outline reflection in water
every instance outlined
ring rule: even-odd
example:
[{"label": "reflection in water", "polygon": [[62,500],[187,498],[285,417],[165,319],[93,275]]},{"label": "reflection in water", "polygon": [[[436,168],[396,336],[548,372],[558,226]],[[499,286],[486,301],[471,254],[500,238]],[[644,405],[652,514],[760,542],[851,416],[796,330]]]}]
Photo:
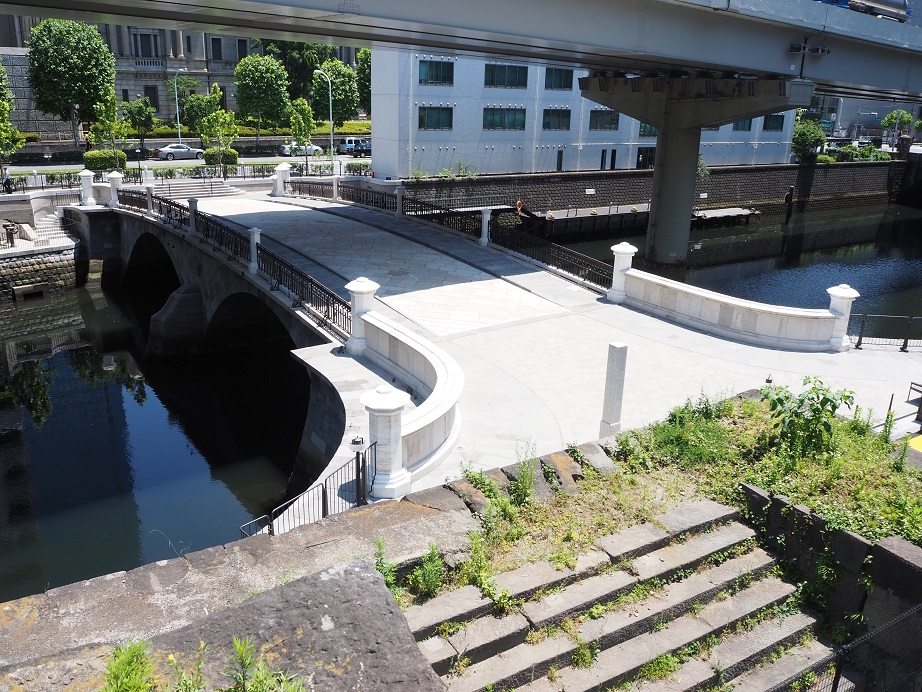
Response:
[{"label": "reflection in water", "polygon": [[297,450],[306,414],[308,385],[306,375],[284,347],[261,346],[257,352],[234,351],[215,356],[184,360],[181,365],[136,361],[129,337],[136,331],[104,296],[80,289],[68,296],[18,304],[16,310],[0,315],[4,352],[0,368],[0,601],[239,539],[239,526],[280,502]]}]

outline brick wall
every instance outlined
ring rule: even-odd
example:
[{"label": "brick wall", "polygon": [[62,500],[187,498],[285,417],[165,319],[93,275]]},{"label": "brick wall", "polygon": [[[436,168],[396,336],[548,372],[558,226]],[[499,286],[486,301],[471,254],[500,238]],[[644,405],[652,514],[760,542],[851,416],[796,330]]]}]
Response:
[{"label": "brick wall", "polygon": [[30,253],[22,256],[6,255],[0,258],[0,305],[7,304],[14,300],[14,287],[32,285],[44,285],[46,295],[55,295],[76,287],[75,258],[74,249],[64,251],[58,250],[40,254]]}]

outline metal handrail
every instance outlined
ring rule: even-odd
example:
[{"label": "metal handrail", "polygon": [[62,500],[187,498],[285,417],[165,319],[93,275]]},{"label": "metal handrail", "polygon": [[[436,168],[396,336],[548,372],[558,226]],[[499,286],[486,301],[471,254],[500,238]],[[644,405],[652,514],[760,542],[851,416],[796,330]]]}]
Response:
[{"label": "metal handrail", "polygon": [[393,212],[397,212],[397,196],[393,193],[387,193],[362,187],[340,184],[339,189],[340,196],[343,200],[375,208]]},{"label": "metal handrail", "polygon": [[848,337],[856,337],[855,348],[860,349],[865,343],[875,345],[899,345],[900,351],[907,352],[910,346],[922,346],[922,317],[864,314],[851,314],[847,331]]}]

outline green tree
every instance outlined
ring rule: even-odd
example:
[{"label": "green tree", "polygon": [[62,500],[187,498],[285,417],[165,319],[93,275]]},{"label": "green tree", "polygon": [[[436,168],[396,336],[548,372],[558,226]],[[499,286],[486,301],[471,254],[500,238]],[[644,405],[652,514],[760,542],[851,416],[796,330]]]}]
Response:
[{"label": "green tree", "polygon": [[826,141],[826,136],[820,125],[816,121],[801,119],[799,113],[793,130],[792,143],[792,151],[798,163],[807,164],[815,162],[818,148]]},{"label": "green tree", "polygon": [[239,132],[234,113],[220,109],[204,117],[202,124],[202,139],[205,146],[217,145],[219,152],[218,165],[223,165],[223,150],[230,147],[233,142],[237,139]]},{"label": "green tree", "polygon": [[175,79],[164,80],[171,95],[175,94],[179,102],[180,119],[185,123],[185,117],[184,110],[188,98],[192,95],[191,92],[200,89],[201,85],[200,81],[187,75],[177,74]]},{"label": "green tree", "polygon": [[122,109],[125,117],[131,128],[138,133],[140,144],[140,148],[144,149],[144,142],[146,137],[155,126],[155,110],[147,96],[138,98],[134,101],[127,101],[122,103]]},{"label": "green tree", "polygon": [[245,115],[255,114],[257,118],[257,135],[256,146],[259,146],[261,123],[264,116],[268,121],[276,123],[284,117],[289,105],[288,90],[288,76],[283,65],[273,57],[255,54],[243,58],[235,69],[236,98],[239,111]]},{"label": "green tree", "polygon": [[881,123],[881,127],[886,130],[894,129],[894,132],[901,131],[908,126],[912,121],[912,115],[903,109],[895,109],[882,118]]},{"label": "green tree", "polygon": [[24,145],[24,141],[20,138],[18,129],[10,122],[10,116],[13,109],[13,95],[9,87],[5,71],[0,64],[0,164],[3,163],[4,158],[8,158]]},{"label": "green tree", "polygon": [[52,411],[52,403],[49,391],[56,371],[51,368],[46,368],[44,362],[29,361],[24,363],[19,371],[0,384],[0,399],[7,398],[11,399],[15,405],[24,407],[31,417],[36,428],[41,428],[47,420]]},{"label": "green tree", "polygon": [[254,45],[263,47],[265,54],[276,58],[284,67],[289,78],[288,92],[291,100],[301,97],[306,98],[310,97],[313,80],[313,71],[321,66],[324,62],[333,58],[336,54],[336,47],[324,44],[306,43],[260,39],[253,40]]},{"label": "green tree", "polygon": [[97,103],[94,109],[95,120],[91,126],[88,136],[91,142],[98,145],[102,144],[108,149],[120,148],[121,144],[127,135],[130,125],[128,121],[118,116],[118,107],[115,92],[113,87],[102,102]]},{"label": "green tree", "polygon": [[[332,87],[332,121],[337,128],[355,115],[359,100],[356,75],[355,71],[338,60],[328,60],[319,68],[329,76]],[[312,109],[329,121],[329,86],[326,78],[321,74],[315,74],[312,87]]]},{"label": "green tree", "polygon": [[359,50],[356,56],[356,66],[355,70],[357,79],[357,85],[359,97],[359,107],[371,118],[371,66],[372,54],[370,49],[364,48]]},{"label": "green tree", "polygon": [[192,94],[187,99],[181,116],[183,121],[193,134],[200,135],[202,131],[202,123],[205,117],[220,109],[222,93],[218,84],[213,84],[209,95],[197,94]]},{"label": "green tree", "polygon": [[71,20],[45,19],[32,29],[28,47],[29,65],[27,77],[33,91],[35,107],[40,111],[71,122],[75,147],[79,149],[77,126],[82,118],[91,118],[97,103],[104,103],[114,86],[115,74],[115,59],[95,26]]},{"label": "green tree", "polygon": [[308,146],[311,142],[310,136],[315,126],[312,109],[305,99],[300,98],[293,101],[290,106],[290,123],[294,144],[304,148],[305,162],[305,175],[308,171],[308,158],[310,154],[310,150]]}]

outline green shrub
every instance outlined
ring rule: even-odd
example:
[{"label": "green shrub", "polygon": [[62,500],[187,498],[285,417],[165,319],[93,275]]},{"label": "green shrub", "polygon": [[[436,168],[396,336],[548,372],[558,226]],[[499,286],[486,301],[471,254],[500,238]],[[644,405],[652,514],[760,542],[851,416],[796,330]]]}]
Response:
[{"label": "green shrub", "polygon": [[83,157],[85,167],[90,170],[106,170],[121,169],[125,167],[127,160],[126,153],[120,150],[108,149],[97,149],[86,152]]},{"label": "green shrub", "polygon": [[107,663],[103,692],[146,692],[155,688],[152,676],[152,664],[147,652],[148,643],[144,642],[133,642],[115,648],[112,656]]},{"label": "green shrub", "polygon": [[[210,147],[205,150],[204,157],[207,164],[212,165],[219,165],[219,149],[216,147]],[[223,150],[223,157],[222,162],[226,165],[236,165],[238,162],[238,152],[232,148],[227,148]]]},{"label": "green shrub", "polygon": [[[148,135],[148,138],[152,137],[163,138],[175,138],[177,135],[177,130],[174,122],[172,125],[164,125],[155,127]],[[186,126],[181,126],[181,132],[183,136],[189,136],[190,132]]]},{"label": "green shrub", "polygon": [[371,171],[371,162],[367,161],[363,161],[361,162],[349,162],[346,166],[346,175],[369,175]]},{"label": "green shrub", "polygon": [[436,595],[443,584],[445,573],[445,564],[438,550],[438,546],[430,543],[428,552],[422,557],[422,564],[414,569],[407,579],[409,587],[418,593],[427,597],[432,597]]},{"label": "green shrub", "polygon": [[836,161],[835,157],[829,155],[823,154],[819,154],[816,158],[816,164],[826,164],[835,163]]},{"label": "green shrub", "polygon": [[41,141],[41,137],[38,133],[26,132],[20,132],[18,138],[26,142],[37,142]]}]

